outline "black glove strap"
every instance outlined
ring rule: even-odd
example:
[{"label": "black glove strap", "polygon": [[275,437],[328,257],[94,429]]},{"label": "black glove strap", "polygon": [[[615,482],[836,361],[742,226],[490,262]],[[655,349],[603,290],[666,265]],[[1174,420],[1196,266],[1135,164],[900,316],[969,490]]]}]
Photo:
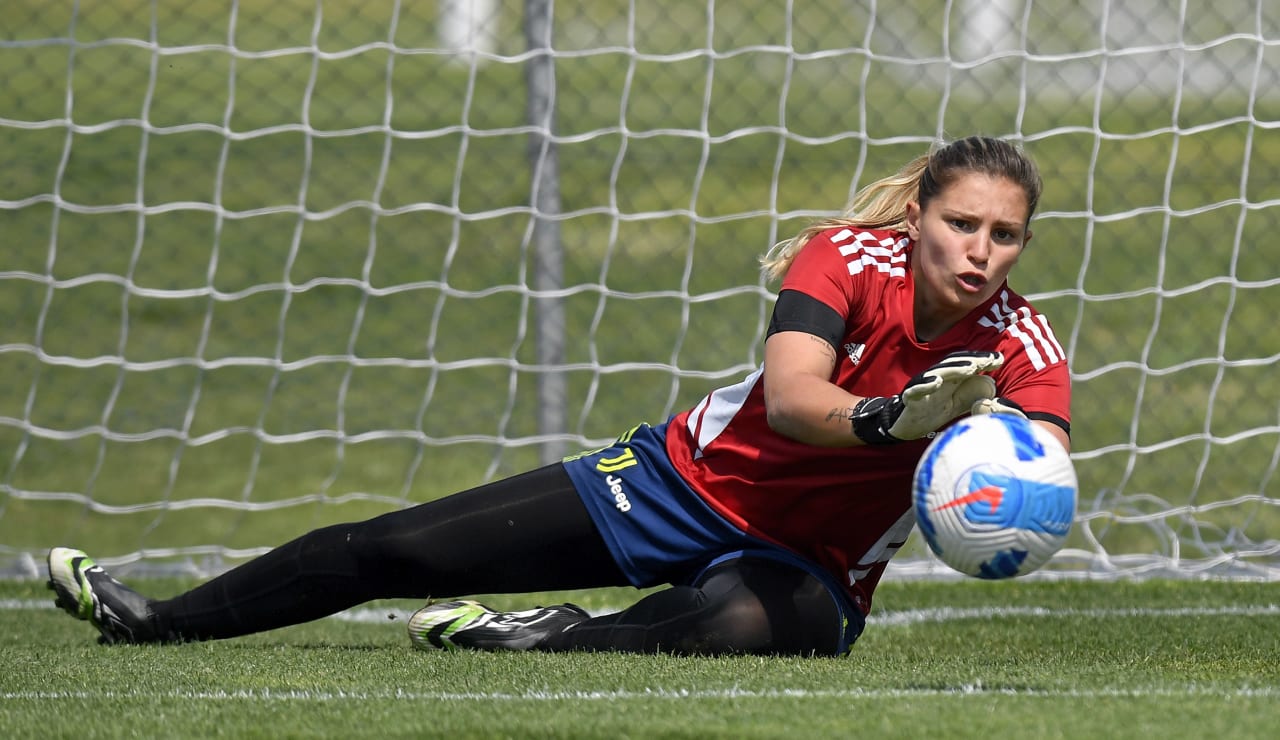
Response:
[{"label": "black glove strap", "polygon": [[904,405],[899,396],[891,397],[871,397],[862,399],[852,410],[851,419],[853,433],[867,445],[881,445],[897,443],[902,441],[889,433],[889,429],[902,413]]}]

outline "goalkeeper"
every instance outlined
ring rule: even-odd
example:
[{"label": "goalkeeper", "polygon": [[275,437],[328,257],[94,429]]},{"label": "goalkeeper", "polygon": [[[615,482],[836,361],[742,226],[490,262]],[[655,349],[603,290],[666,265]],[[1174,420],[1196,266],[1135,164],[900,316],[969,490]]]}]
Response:
[{"label": "goalkeeper", "polygon": [[[408,621],[411,642],[421,648],[837,655],[847,652],[862,631],[876,584],[915,524],[910,493],[913,470],[932,434],[966,413],[1024,414],[1068,446],[1070,387],[1067,359],[1046,318],[1009,287],[1006,279],[1025,247],[1043,184],[1032,159],[1008,141],[974,136],[938,146],[857,193],[845,213],[812,225],[764,256],[766,274],[781,282],[759,369],[659,425],[639,425],[611,445],[530,472],[366,521],[317,529],[171,599],[148,599],[109,576],[81,551],[54,547],[49,556],[50,584],[61,607],[96,626],[103,642],[173,642],[229,638],[313,620],[374,599],[421,598],[429,602]],[[461,596],[633,585],[642,589],[665,584],[621,612],[593,616],[570,604],[499,613]]]}]

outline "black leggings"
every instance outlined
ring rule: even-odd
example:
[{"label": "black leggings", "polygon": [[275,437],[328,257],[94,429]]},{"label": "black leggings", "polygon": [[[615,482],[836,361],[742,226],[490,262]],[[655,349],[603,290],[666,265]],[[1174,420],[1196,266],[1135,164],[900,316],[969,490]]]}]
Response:
[{"label": "black leggings", "polygon": [[[405,598],[438,599],[473,594],[519,593],[631,585],[615,563],[561,464],[552,465],[367,521],[319,528],[171,599],[151,602],[160,632],[186,640],[223,639],[315,620],[374,599]],[[743,558],[711,569],[694,584],[654,592],[624,611],[592,619],[564,633],[548,650],[615,650],[635,652],[835,654],[839,642],[841,613],[821,581],[799,568],[771,560]]]}]

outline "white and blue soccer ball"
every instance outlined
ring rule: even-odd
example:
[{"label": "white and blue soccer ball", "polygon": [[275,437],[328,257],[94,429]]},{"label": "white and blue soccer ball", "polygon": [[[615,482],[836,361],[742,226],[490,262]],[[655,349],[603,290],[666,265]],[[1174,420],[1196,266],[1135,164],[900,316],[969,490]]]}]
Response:
[{"label": "white and blue soccer ball", "polygon": [[1041,567],[1062,548],[1074,519],[1078,482],[1069,454],[1053,436],[1032,422],[1012,414],[988,414],[964,418],[943,431],[930,444],[916,467],[913,488],[913,504],[919,529],[932,552],[945,564],[960,573],[986,579],[1003,579],[1027,574]]}]

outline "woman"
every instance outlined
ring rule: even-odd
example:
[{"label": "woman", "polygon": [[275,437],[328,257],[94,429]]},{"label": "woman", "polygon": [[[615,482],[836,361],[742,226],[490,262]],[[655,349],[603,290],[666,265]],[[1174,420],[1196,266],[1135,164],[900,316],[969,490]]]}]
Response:
[{"label": "woman", "polygon": [[471,601],[431,602],[409,620],[410,637],[416,647],[824,655],[845,654],[862,631],[876,583],[915,523],[910,501],[911,472],[933,433],[966,413],[1017,413],[1042,425],[1068,446],[1070,387],[1065,355],[1045,319],[1005,282],[1027,242],[1042,185],[1034,163],[1012,144],[992,138],[970,137],[934,149],[860,192],[843,216],[818,223],[770,251],[763,267],[781,283],[759,370],[658,426],[640,425],[611,445],[531,472],[367,521],[318,529],[170,600],[149,600],[108,576],[80,551],[57,547],[49,553],[50,584],[64,609],[95,624],[105,642],[167,642],[227,638],[316,619],[373,599],[414,597],[440,600],[470,594],[672,584],[618,613],[593,617],[571,604],[501,614]]}]

